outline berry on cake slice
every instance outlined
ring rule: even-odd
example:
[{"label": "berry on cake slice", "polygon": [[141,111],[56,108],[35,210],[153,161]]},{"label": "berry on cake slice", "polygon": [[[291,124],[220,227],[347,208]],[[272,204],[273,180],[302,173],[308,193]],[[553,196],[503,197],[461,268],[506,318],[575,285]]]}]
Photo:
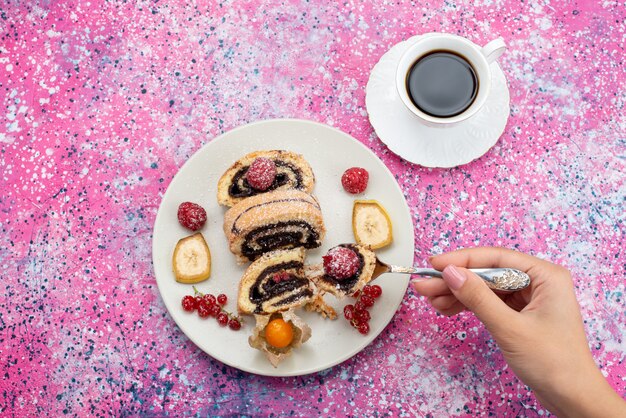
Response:
[{"label": "berry on cake slice", "polygon": [[326,274],[339,280],[346,279],[355,275],[360,267],[360,261],[357,254],[351,249],[347,247],[342,247],[338,246],[329,250],[327,254],[323,256],[323,262],[324,270]]},{"label": "berry on cake slice", "polygon": [[316,286],[320,291],[328,293],[340,298],[352,295],[361,291],[364,286],[372,280],[376,264],[376,254],[367,247],[356,244],[347,243],[339,245],[330,249],[322,258],[323,262],[318,264],[308,265],[305,269],[305,274]]},{"label": "berry on cake slice", "polygon": [[271,159],[263,157],[258,157],[251,164],[246,173],[245,177],[249,185],[256,190],[263,191],[267,190],[274,182],[277,172],[275,163]]}]

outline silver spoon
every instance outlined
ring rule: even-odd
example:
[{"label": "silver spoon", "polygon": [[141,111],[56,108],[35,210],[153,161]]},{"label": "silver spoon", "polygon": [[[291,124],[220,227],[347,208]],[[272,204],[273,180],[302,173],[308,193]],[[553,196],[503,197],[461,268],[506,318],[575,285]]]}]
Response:
[{"label": "silver spoon", "polygon": [[[469,270],[473,272],[486,282],[491,289],[506,292],[512,292],[521,290],[530,285],[530,277],[526,273],[516,269],[508,268],[470,268]],[[442,278],[442,272],[434,269],[414,267],[405,267],[387,264],[381,261],[377,258],[374,272],[371,281],[385,273],[394,273],[411,274],[421,276]]]}]

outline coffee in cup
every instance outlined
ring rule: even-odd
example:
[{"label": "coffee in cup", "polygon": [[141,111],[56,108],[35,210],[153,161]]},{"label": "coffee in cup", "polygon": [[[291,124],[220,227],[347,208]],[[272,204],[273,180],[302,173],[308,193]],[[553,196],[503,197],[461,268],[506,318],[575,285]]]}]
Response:
[{"label": "coffee in cup", "polygon": [[436,117],[451,117],[460,114],[470,106],[476,97],[479,86],[476,72],[470,63],[463,57],[451,51],[445,50],[438,50],[425,55],[418,59],[409,71],[406,80],[408,92],[412,102],[418,109],[427,114]]},{"label": "coffee in cup", "polygon": [[396,77],[397,90],[406,107],[423,122],[432,126],[451,126],[472,116],[484,105],[490,91],[491,81],[490,64],[504,52],[505,45],[502,39],[497,39],[481,48],[464,38],[454,35],[439,33],[432,33],[421,36],[401,57],[398,65]]}]

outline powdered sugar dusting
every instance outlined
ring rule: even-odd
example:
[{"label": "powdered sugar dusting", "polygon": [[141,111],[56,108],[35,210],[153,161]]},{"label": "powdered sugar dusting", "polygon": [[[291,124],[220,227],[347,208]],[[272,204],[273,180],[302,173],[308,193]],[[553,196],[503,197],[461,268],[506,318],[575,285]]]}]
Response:
[{"label": "powdered sugar dusting", "polygon": [[207,220],[207,215],[205,209],[199,205],[195,203],[189,202],[184,202],[179,206],[177,215],[178,219],[182,226],[191,230],[196,231],[202,228],[205,224]]},{"label": "powdered sugar dusting", "polygon": [[266,190],[271,186],[275,179],[277,171],[276,168],[276,164],[270,159],[263,157],[259,157],[254,160],[246,172],[246,179],[253,188],[261,191]]},{"label": "powdered sugar dusting", "polygon": [[323,258],[323,262],[324,270],[326,274],[339,280],[348,278],[354,276],[357,272],[360,265],[360,259],[353,249],[340,246],[330,249],[328,252]]}]

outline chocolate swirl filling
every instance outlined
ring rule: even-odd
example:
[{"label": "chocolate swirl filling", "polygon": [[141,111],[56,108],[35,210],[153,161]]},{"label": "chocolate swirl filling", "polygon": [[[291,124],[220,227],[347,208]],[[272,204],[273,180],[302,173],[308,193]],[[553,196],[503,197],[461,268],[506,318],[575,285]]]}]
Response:
[{"label": "chocolate swirl filling", "polygon": [[241,253],[250,260],[254,260],[264,253],[277,249],[288,249],[301,246],[308,249],[315,248],[321,245],[318,232],[311,225],[304,221],[286,221],[265,225],[249,232],[244,239],[244,243],[241,248]]},{"label": "chocolate swirl filling", "polygon": [[271,191],[285,185],[289,184],[291,188],[300,190],[304,187],[301,170],[297,167],[289,163],[278,160],[274,160],[277,171],[274,181],[267,190],[261,191],[256,190],[250,186],[245,177],[248,170],[249,166],[243,167],[235,173],[228,190],[230,196],[236,198],[250,197],[254,195]]},{"label": "chocolate swirl filling", "polygon": [[[283,306],[290,305],[299,300],[310,298],[313,294],[308,279],[299,276],[295,273],[302,269],[303,265],[301,262],[294,261],[290,261],[265,268],[259,275],[255,282],[251,287],[249,293],[249,299],[255,306],[255,313],[261,313],[280,310]],[[282,277],[278,279],[274,276],[280,271]]]}]

